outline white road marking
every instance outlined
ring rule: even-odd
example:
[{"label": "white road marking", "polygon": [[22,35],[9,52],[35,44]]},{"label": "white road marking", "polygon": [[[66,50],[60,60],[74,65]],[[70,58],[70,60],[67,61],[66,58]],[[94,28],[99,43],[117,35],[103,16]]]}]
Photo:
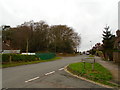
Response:
[{"label": "white road marking", "polygon": [[[31,79],[30,79],[24,82],[26,82],[26,83],[37,79],[40,77],[36,77]],[[53,73],[55,73],[55,71],[51,71],[53,72],[46,73],[45,75],[49,75]],[[59,68],[61,69],[57,69],[59,70],[63,70],[65,68]]]},{"label": "white road marking", "polygon": [[36,77],[31,79],[30,79],[24,82],[26,82],[26,83],[37,79],[40,77]]},{"label": "white road marking", "polygon": [[64,69],[65,68],[61,68],[57,70],[61,70],[60,71]]},{"label": "white road marking", "polygon": [[47,73],[44,75],[49,75],[55,72],[56,71],[52,71],[52,72]]}]

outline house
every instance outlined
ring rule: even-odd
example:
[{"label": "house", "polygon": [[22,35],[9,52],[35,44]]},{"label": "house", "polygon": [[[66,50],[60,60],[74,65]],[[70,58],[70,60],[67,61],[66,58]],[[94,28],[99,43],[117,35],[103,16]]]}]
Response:
[{"label": "house", "polygon": [[10,41],[9,40],[7,41],[3,41],[2,44],[2,53],[14,53],[19,54],[20,52],[20,50],[14,49],[10,46]]},{"label": "house", "polygon": [[113,61],[119,63],[120,63],[120,30],[117,30],[116,33],[117,36],[115,38],[114,48],[113,55]]},{"label": "house", "polygon": [[2,30],[7,30],[11,28],[9,25],[3,25],[2,28]]}]

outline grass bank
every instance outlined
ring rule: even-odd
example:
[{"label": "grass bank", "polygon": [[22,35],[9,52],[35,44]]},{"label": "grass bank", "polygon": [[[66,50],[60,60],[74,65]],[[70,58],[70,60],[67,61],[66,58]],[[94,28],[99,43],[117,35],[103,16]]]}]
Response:
[{"label": "grass bank", "polygon": [[74,74],[85,78],[93,81],[107,85],[114,87],[118,87],[118,85],[111,82],[110,82],[112,78],[112,75],[108,70],[98,63],[95,63],[94,70],[92,70],[92,66],[91,63],[87,63],[86,62],[85,67],[84,69],[84,64],[81,62],[77,63],[70,64],[67,68],[67,70]]},{"label": "grass bank", "polygon": [[61,59],[61,57],[55,57],[55,58],[44,60],[38,60],[34,61],[22,62],[24,61],[20,62],[14,62],[2,64],[2,68],[12,67],[16,66],[25,65],[31,64],[35,64],[43,62],[53,61],[56,60]]}]

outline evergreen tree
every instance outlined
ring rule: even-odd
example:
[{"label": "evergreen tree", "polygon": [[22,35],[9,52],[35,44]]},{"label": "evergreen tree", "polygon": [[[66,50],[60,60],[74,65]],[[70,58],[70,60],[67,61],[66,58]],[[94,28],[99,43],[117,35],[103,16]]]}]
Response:
[{"label": "evergreen tree", "polygon": [[112,52],[113,48],[114,44],[113,46],[114,42],[114,39],[115,35],[112,35],[110,29],[109,31],[110,27],[108,26],[107,25],[104,29],[106,30],[102,32],[104,33],[102,34],[103,36],[103,42],[102,40],[103,44],[103,51],[105,59],[109,60],[107,59],[112,60],[113,60],[113,57]]}]

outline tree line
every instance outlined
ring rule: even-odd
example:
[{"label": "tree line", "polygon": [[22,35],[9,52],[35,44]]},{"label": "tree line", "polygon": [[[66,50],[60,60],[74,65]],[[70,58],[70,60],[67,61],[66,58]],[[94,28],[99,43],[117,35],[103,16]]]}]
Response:
[{"label": "tree line", "polygon": [[80,36],[75,32],[73,28],[69,27],[66,25],[52,25],[50,26],[44,21],[37,22],[31,21],[27,22],[26,22],[16,27],[11,27],[8,29],[3,28],[2,32],[2,36],[4,43],[9,42],[11,48],[14,49],[20,49],[22,53],[23,52],[39,52],[44,51],[51,52],[68,53],[72,53],[76,51],[78,46],[80,45]]}]

